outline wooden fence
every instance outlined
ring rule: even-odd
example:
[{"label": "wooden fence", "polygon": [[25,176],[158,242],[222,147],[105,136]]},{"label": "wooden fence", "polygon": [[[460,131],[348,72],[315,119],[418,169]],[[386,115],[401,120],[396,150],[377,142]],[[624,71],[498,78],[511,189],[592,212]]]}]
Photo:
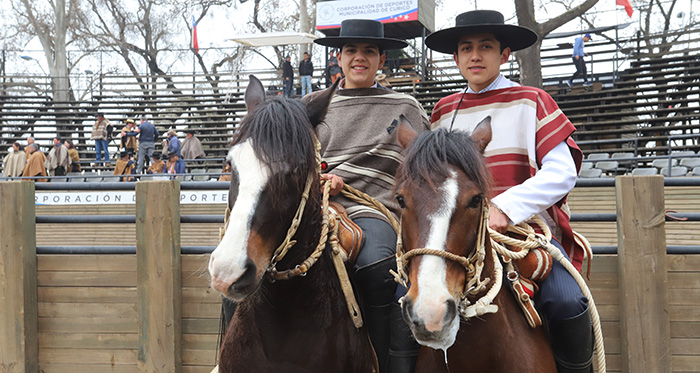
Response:
[{"label": "wooden fence", "polygon": [[[124,231],[129,240],[118,244],[136,243],[137,255],[36,255],[36,241],[51,242],[51,229],[56,230],[55,238],[68,237],[64,225],[41,224],[35,227],[34,183],[23,181],[0,183],[0,278],[0,372],[137,372],[142,371],[209,372],[215,363],[221,298],[209,287],[206,266],[209,255],[180,255],[180,242],[195,242],[197,237],[180,237],[181,233],[208,235],[202,241],[210,245],[213,224],[186,230],[180,226],[179,183],[170,181],[138,182],[136,208],[122,208],[127,213],[135,212],[137,222]],[[601,315],[609,372],[696,372],[700,366],[700,255],[665,255],[666,242],[685,238],[670,235],[680,233],[678,225],[688,227],[690,223],[663,223],[664,193],[672,208],[695,208],[684,196],[700,195],[700,187],[664,189],[662,177],[618,177],[616,188],[576,188],[569,200],[575,212],[618,212],[617,230],[614,223],[574,223],[575,229],[584,232],[595,245],[618,245],[618,255],[598,255],[593,260],[589,284]],[[42,211],[65,209],[41,206]],[[91,234],[82,227],[76,234]],[[687,235],[694,236],[698,230],[689,229]],[[116,227],[108,237],[117,238]]]}]

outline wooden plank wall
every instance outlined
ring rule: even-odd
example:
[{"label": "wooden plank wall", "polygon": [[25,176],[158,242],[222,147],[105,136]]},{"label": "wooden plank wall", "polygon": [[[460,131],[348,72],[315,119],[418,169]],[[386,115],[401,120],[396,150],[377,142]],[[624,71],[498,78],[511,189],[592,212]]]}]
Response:
[{"label": "wooden plank wall", "polygon": [[[38,255],[38,300],[39,364],[42,372],[137,372],[138,330],[136,275],[136,255]],[[221,300],[214,290],[209,289],[207,269],[208,255],[183,255],[182,260],[182,347],[183,373],[209,373],[215,364]]]},{"label": "wooden plank wall", "polygon": [[[110,372],[135,372],[137,368],[136,260],[134,255],[38,255],[39,305],[39,363],[43,372],[73,372],[77,371]],[[208,287],[207,255],[185,255],[182,259],[182,346],[183,372],[209,372],[215,363],[220,297]],[[669,315],[671,326],[670,353],[672,372],[698,371],[700,366],[700,255],[672,255],[667,258]],[[617,255],[598,255],[593,259],[589,285],[596,299],[603,325],[609,372],[622,372]],[[573,212],[615,212],[615,188],[576,188],[568,199]],[[683,212],[696,212],[700,196],[700,187],[665,187],[666,207]],[[574,229],[585,234],[593,245],[617,245],[616,223],[574,223]],[[182,229],[182,245],[216,245],[218,225],[213,224],[183,224]],[[700,233],[698,222],[667,222],[667,244],[698,244]],[[74,228],[79,225],[65,225],[51,228],[41,224],[37,226],[37,245],[58,245],[76,235],[76,229],[70,234],[61,231]],[[99,242],[104,242],[108,236],[112,245],[135,244],[135,228],[125,234],[123,225],[113,225],[111,233],[101,231]],[[182,214],[208,214],[223,213],[224,205],[182,205]],[[133,214],[133,206],[95,206],[98,214]],[[37,214],[66,214],[74,207],[37,206]],[[80,228],[95,233],[95,226]]]},{"label": "wooden plank wall", "polygon": [[[575,188],[569,196],[568,202],[572,213],[616,213],[615,187],[590,187],[588,188]],[[668,187],[664,187],[665,205],[667,209],[679,212],[693,213],[700,212],[700,187]],[[573,229],[582,234],[595,246],[617,246],[617,227],[615,222],[572,222]],[[674,221],[665,223],[667,245],[700,245],[700,222],[682,222]]]},{"label": "wooden plank wall", "polygon": [[[700,368],[700,255],[671,255],[667,256],[669,314],[671,325],[671,339],[670,344],[671,368],[673,372],[698,372]],[[608,372],[621,372],[620,318],[619,309],[618,268],[617,255],[600,255],[593,258],[590,278],[587,282],[596,302],[601,319],[605,343]]]}]

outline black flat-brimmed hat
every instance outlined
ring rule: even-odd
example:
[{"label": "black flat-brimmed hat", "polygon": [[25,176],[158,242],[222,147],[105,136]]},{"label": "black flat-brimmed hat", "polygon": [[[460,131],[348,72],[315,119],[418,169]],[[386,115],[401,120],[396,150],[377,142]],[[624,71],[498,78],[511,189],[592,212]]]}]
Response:
[{"label": "black flat-brimmed hat", "polygon": [[499,12],[491,10],[475,10],[459,14],[456,18],[456,26],[431,33],[426,39],[426,46],[431,49],[442,53],[451,54],[457,51],[457,48],[460,38],[465,35],[479,33],[492,33],[504,47],[510,47],[512,51],[524,49],[534,44],[537,40],[537,34],[533,31],[523,26],[505,24],[503,15]]},{"label": "black flat-brimmed hat", "polygon": [[382,50],[401,49],[406,47],[408,43],[402,40],[384,37],[384,25],[380,22],[375,20],[361,19],[350,19],[341,21],[341,26],[339,36],[330,36],[313,40],[314,43],[329,47],[342,48],[343,45],[352,42],[369,43],[377,45]]}]

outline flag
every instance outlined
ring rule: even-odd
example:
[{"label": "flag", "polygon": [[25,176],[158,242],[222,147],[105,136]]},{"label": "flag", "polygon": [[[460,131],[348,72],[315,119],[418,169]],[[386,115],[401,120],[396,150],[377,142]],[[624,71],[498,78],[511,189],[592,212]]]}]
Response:
[{"label": "flag", "polygon": [[624,6],[625,10],[629,17],[631,18],[634,11],[634,10],[629,0],[616,0],[616,5],[620,6]]},{"label": "flag", "polygon": [[193,23],[192,42],[192,49],[196,52],[194,53],[199,53],[198,41],[197,36],[197,23],[195,17],[193,15]]}]

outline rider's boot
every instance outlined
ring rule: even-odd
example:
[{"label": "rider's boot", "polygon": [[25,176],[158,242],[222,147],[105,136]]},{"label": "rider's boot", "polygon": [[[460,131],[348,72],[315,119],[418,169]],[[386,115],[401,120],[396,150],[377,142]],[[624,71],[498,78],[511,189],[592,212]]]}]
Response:
[{"label": "rider's boot", "polygon": [[413,373],[415,368],[415,364],[420,346],[415,340],[409,327],[404,320],[401,311],[400,305],[394,301],[391,308],[391,312],[390,329],[391,337],[389,353],[389,371],[392,373]]},{"label": "rider's boot", "polygon": [[395,257],[392,256],[357,269],[354,278],[362,303],[362,314],[365,325],[368,330],[373,347],[377,356],[380,373],[386,372],[389,360],[390,322],[390,316],[393,303],[396,285],[389,271],[391,269],[396,270]]},{"label": "rider's boot", "polygon": [[558,373],[588,373],[593,372],[592,366],[593,344],[594,339],[589,310],[588,307],[585,311],[578,315],[556,323],[549,324],[549,332],[552,349],[555,359]]}]

